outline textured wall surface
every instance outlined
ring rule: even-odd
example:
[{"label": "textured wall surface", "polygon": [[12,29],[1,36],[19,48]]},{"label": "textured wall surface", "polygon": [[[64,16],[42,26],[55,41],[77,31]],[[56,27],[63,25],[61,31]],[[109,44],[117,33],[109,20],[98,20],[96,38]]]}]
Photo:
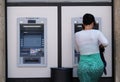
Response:
[{"label": "textured wall surface", "polygon": [[5,11],[4,6],[4,0],[0,0],[0,82],[4,82],[5,80],[5,53],[4,55],[5,48],[4,50],[5,43],[4,45],[5,39],[4,41],[5,37],[5,33],[4,35],[5,30],[5,26],[4,19],[5,16],[4,11]]},{"label": "textured wall surface", "polygon": [[116,62],[115,60],[116,64],[116,70],[115,68],[116,72],[116,82],[120,82],[120,0],[114,0],[114,17],[115,21],[114,19],[114,24],[115,30],[114,28],[115,33],[114,31],[115,35],[114,33],[115,37],[115,47],[114,45],[115,51],[115,58]]}]

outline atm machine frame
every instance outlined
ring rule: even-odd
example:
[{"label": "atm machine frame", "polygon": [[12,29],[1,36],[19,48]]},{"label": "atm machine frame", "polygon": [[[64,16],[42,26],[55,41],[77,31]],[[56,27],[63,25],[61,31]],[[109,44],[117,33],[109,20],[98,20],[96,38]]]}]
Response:
[{"label": "atm machine frame", "polygon": [[46,41],[47,37],[47,25],[46,27],[47,23],[47,19],[46,18],[34,17],[19,17],[18,19],[17,17],[18,29],[18,66],[46,66],[46,59],[47,61],[46,56],[47,52],[46,49],[47,47],[46,48],[47,39]]}]

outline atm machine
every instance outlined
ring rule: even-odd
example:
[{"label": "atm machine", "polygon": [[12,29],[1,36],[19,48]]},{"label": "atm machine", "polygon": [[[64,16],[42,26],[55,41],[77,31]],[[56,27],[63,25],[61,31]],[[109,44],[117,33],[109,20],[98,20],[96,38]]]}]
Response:
[{"label": "atm machine", "polygon": [[19,17],[21,18],[17,18],[18,28],[18,37],[19,35],[18,40],[18,66],[46,66],[46,40],[47,35],[46,32],[46,25],[47,21],[46,18],[32,17]]},{"label": "atm machine", "polygon": [[[79,31],[83,30],[82,25],[82,17],[75,17],[77,18],[72,18],[72,30],[73,28],[72,32],[73,30],[72,34],[73,32],[73,36],[74,38],[74,33],[78,32]],[[79,60],[79,57],[81,55],[74,50],[74,45],[73,46],[73,66],[76,66],[78,64]],[[101,18],[99,17],[95,17],[96,23],[96,24],[93,29],[101,30]],[[72,42],[74,43],[74,41]],[[73,40],[74,40],[74,39],[73,38]]]}]

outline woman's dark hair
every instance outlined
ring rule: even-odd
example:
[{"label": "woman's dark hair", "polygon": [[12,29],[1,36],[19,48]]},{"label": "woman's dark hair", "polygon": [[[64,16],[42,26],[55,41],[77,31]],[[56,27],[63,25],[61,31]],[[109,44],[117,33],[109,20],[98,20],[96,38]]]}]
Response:
[{"label": "woman's dark hair", "polygon": [[[92,14],[86,13],[83,17],[83,24],[86,25],[91,25],[89,24],[94,23],[94,27],[96,23],[95,20],[94,16]],[[84,27],[83,28],[84,30]]]}]

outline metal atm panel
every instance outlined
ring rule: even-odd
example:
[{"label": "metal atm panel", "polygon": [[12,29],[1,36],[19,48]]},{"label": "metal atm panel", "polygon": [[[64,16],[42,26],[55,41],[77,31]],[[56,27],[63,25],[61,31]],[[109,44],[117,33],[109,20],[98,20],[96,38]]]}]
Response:
[{"label": "metal atm panel", "polygon": [[46,44],[45,46],[46,42],[46,22],[47,22],[45,18],[41,18],[23,17],[24,18],[20,18],[16,19],[18,20],[18,37],[19,35],[18,40],[19,43],[18,48],[18,66],[46,66]]},{"label": "metal atm panel", "polygon": [[[72,39],[74,40],[74,32],[75,33],[79,31],[83,30],[82,25],[82,17],[75,17],[77,18],[72,18],[72,31],[73,37],[72,35],[73,38]],[[76,52],[74,49],[74,41],[73,42],[73,66],[76,66],[78,64],[79,60],[80,53]],[[101,30],[101,18],[100,17],[96,17],[95,20],[96,20],[96,24],[93,29],[96,29],[99,30],[97,29]]]}]

